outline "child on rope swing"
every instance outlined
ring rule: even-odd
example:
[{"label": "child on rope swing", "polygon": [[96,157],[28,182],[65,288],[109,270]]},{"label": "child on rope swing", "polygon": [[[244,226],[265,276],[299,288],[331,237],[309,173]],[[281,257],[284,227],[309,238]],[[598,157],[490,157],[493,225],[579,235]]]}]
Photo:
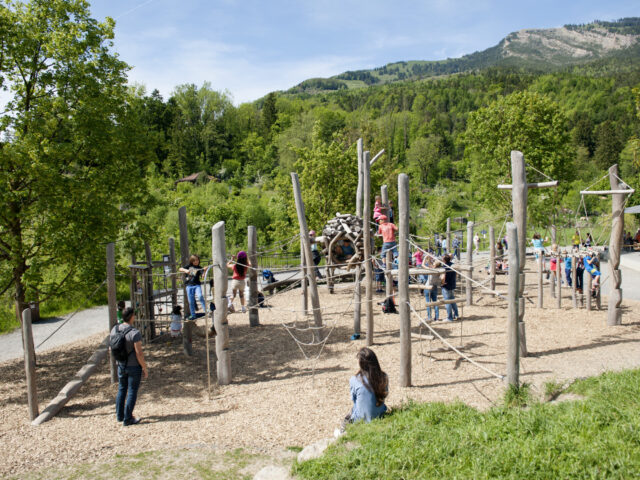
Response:
[{"label": "child on rope swing", "polygon": [[382,417],[387,410],[384,401],[388,394],[388,377],[386,373],[382,371],[376,355],[371,349],[364,347],[358,352],[357,357],[359,365],[359,371],[349,380],[350,392],[353,406],[350,412],[342,421],[341,428],[334,431],[334,435],[337,437],[344,433],[347,424],[362,420],[368,423],[373,419]]},{"label": "child on rope swing", "polygon": [[240,251],[237,255],[232,257],[232,261],[227,264],[228,268],[232,269],[233,274],[231,283],[232,293],[231,303],[232,305],[237,293],[240,296],[241,308],[242,313],[246,313],[244,294],[246,274],[247,272],[247,268],[252,266],[245,251]]}]

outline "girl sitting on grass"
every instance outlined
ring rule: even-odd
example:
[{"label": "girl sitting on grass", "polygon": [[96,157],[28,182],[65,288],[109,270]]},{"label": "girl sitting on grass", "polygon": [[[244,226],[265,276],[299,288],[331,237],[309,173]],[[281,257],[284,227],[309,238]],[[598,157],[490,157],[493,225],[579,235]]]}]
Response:
[{"label": "girl sitting on grass", "polygon": [[384,400],[388,394],[388,378],[386,373],[381,370],[378,360],[375,354],[371,349],[364,347],[358,352],[357,357],[360,369],[350,380],[350,389],[353,406],[351,411],[345,418],[342,424],[342,428],[335,433],[338,435],[343,432],[347,423],[352,423],[359,420],[363,420],[369,423],[372,419],[381,417],[387,410]]}]

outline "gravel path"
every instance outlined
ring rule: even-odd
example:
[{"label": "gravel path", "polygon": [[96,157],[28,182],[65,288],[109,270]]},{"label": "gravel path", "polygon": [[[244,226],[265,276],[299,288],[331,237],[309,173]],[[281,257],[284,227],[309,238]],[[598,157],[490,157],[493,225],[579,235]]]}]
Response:
[{"label": "gravel path", "polygon": [[[203,339],[195,336],[193,357],[183,357],[181,342],[159,342],[145,346],[151,376],[141,386],[136,412],[144,421],[136,427],[124,428],[115,421],[113,404],[117,387],[110,384],[108,368],[103,365],[57,417],[39,427],[30,426],[27,415],[24,368],[19,360],[0,363],[0,440],[3,444],[0,477],[81,462],[107,461],[124,452],[132,454],[154,450],[188,448],[195,444],[231,450],[240,447],[254,453],[274,454],[290,446],[303,446],[329,436],[350,407],[348,381],[357,369],[355,355],[367,340],[349,341],[353,320],[352,309],[353,285],[340,283],[332,296],[322,287],[320,293],[327,338],[325,347],[297,345],[281,322],[296,322],[299,328],[290,332],[302,342],[310,342],[312,333],[302,315],[291,311],[300,307],[300,289],[267,300],[271,308],[260,309],[261,326],[250,329],[247,314],[231,314],[229,324],[233,384],[223,387],[213,386],[210,399],[207,393],[206,345]],[[531,355],[521,360],[521,380],[532,384],[534,392],[543,392],[546,380],[562,381],[627,368],[640,367],[640,303],[625,299],[622,326],[606,327],[606,298],[602,310],[588,313],[583,309],[570,309],[569,289],[564,289],[563,308],[557,310],[553,301],[545,296],[545,310],[526,302],[527,345]],[[443,348],[441,342],[427,338],[418,320],[413,316],[412,388],[399,387],[399,315],[382,315],[379,305],[374,305],[375,334],[373,347],[390,379],[390,392],[387,404],[396,409],[408,400],[459,402],[485,409],[501,400],[505,388],[502,382]],[[476,295],[477,305],[463,308],[463,322],[431,324],[439,333],[489,369],[503,374],[506,367],[506,303],[493,297]],[[103,336],[99,334],[40,354],[37,372],[41,409],[87,360]],[[421,310],[424,300],[414,290],[412,304]],[[528,274],[526,289],[535,293],[535,278]],[[506,291],[506,276],[499,276],[498,290]],[[212,366],[212,380],[215,386],[216,362]]]}]

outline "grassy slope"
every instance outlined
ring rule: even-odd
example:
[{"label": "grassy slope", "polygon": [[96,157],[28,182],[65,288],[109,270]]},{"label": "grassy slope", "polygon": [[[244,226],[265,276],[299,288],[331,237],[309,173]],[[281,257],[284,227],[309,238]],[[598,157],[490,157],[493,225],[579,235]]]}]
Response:
[{"label": "grassy slope", "polygon": [[[556,404],[534,404],[528,409],[497,407],[483,413],[459,403],[447,405],[441,403],[410,405],[382,420],[351,427],[345,436],[320,459],[296,465],[296,473],[303,478],[311,479],[514,478],[637,478],[640,472],[640,370],[610,373],[574,384],[570,391],[587,396],[586,400]],[[345,443],[359,447],[352,449],[344,448]]]}]

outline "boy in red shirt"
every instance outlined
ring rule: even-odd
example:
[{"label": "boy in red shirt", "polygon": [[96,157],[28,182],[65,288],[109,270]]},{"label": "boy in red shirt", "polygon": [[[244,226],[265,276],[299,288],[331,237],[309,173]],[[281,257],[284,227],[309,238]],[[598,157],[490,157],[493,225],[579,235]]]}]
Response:
[{"label": "boy in red shirt", "polygon": [[398,254],[397,249],[396,235],[395,232],[398,231],[398,227],[394,224],[389,222],[387,216],[382,215],[379,217],[380,223],[378,230],[378,234],[382,235],[383,241],[383,245],[381,254],[384,258],[386,251],[391,250],[393,253],[393,257],[397,258]]}]

